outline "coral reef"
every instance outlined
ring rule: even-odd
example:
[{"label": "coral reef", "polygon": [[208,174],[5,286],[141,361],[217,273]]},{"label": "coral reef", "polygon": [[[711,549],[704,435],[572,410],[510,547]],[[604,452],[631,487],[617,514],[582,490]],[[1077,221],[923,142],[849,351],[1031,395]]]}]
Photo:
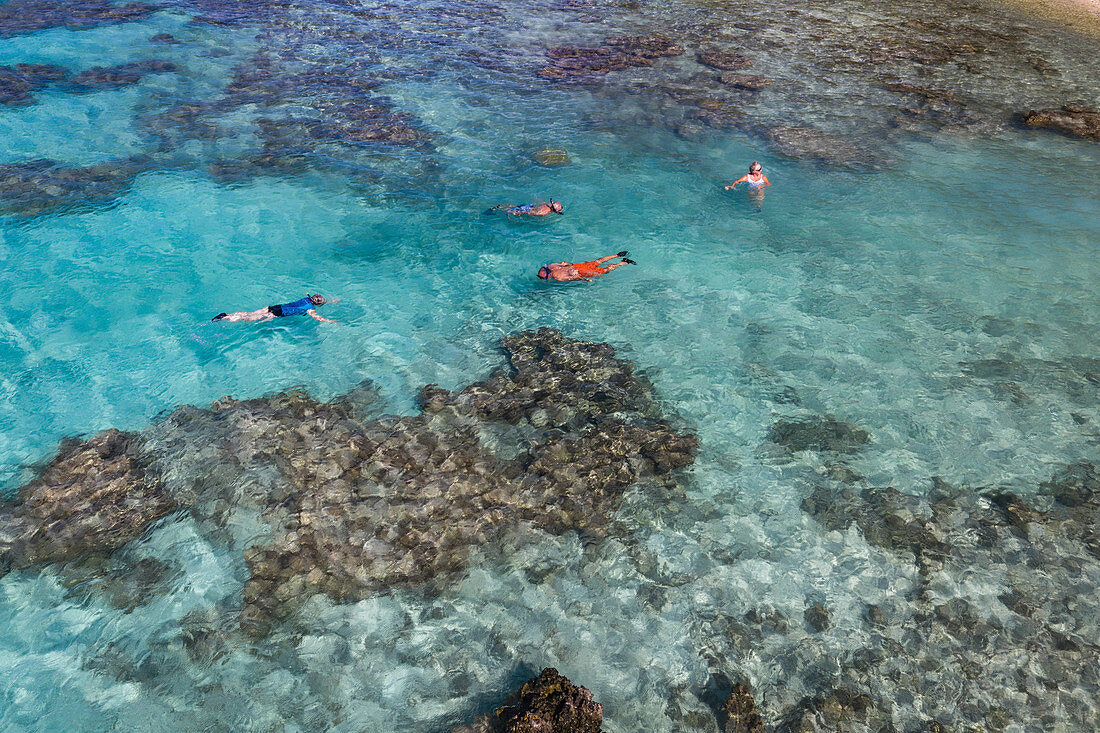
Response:
[{"label": "coral reef", "polygon": [[174,63],[162,60],[150,59],[108,67],[93,67],[82,72],[69,79],[66,86],[70,91],[87,92],[116,89],[136,83],[146,75],[175,72],[179,70]]},{"label": "coral reef", "polygon": [[594,700],[590,690],[575,685],[553,668],[546,668],[536,677],[528,680],[492,715],[484,716],[473,724],[456,727],[451,733],[599,733],[602,729],[602,706]]},{"label": "coral reef", "polygon": [[850,452],[869,442],[870,437],[867,432],[855,426],[826,415],[794,418],[783,418],[774,423],[767,436],[769,441],[795,451],[811,450],[822,451]]},{"label": "coral reef", "polygon": [[533,156],[534,160],[541,165],[549,167],[554,167],[568,165],[572,162],[566,150],[554,149],[543,149],[536,152]]},{"label": "coral reef", "polygon": [[[199,3],[201,22],[225,25],[256,21],[263,24],[255,54],[235,65],[220,97],[202,101],[181,99],[164,111],[139,116],[139,124],[157,143],[159,152],[177,157],[184,142],[201,139],[207,152],[199,163],[220,180],[236,182],[260,175],[277,175],[332,165],[337,159],[341,170],[357,165],[357,155],[371,156],[383,149],[430,152],[431,134],[412,114],[395,110],[391,100],[371,92],[384,82],[387,71],[373,56],[383,47],[378,37],[358,29],[360,20],[306,8],[266,5],[261,15],[257,7],[246,3]],[[254,143],[233,131],[240,130],[240,116],[251,118],[257,130]],[[222,146],[219,141],[238,138]]]},{"label": "coral reef", "polygon": [[119,23],[143,18],[158,10],[160,6],[137,2],[116,5],[106,0],[79,0],[75,2],[59,3],[46,0],[13,0],[0,5],[0,39],[32,33],[50,28],[61,27],[76,30],[108,24]]},{"label": "coral reef", "polygon": [[796,708],[787,715],[778,729],[786,733],[815,733],[819,731],[860,730],[891,730],[892,726],[889,715],[878,710],[869,696],[851,691],[845,688],[836,688],[823,695],[803,699]]},{"label": "coral reef", "polygon": [[36,479],[19,489],[17,502],[0,513],[0,566],[11,569],[64,560],[90,553],[105,553],[119,548],[141,535],[150,524],[173,511],[176,506],[147,471],[134,443],[134,436],[111,429],[103,432],[84,442],[70,442]]},{"label": "coral reef", "polygon": [[728,72],[720,75],[719,79],[720,83],[731,88],[749,91],[759,91],[771,84],[770,80],[763,76],[747,74],[741,74]]},{"label": "coral reef", "polygon": [[[668,423],[651,417],[655,409],[651,391],[609,345],[568,339],[551,328],[502,339],[511,366],[455,394],[429,384],[419,396],[424,415],[404,418],[384,418],[359,426],[345,420],[339,429],[314,430],[320,449],[285,474],[292,486],[301,487],[296,514],[288,521],[286,537],[247,556],[252,577],[245,591],[246,619],[257,620],[287,612],[287,600],[321,591],[341,600],[356,598],[396,584],[419,583],[460,568],[471,552],[521,521],[555,532],[578,530],[600,535],[626,488],[645,476],[660,478],[692,462],[697,447],[695,436],[676,434]],[[494,423],[508,423],[516,429],[503,429]]]},{"label": "coral reef", "polygon": [[541,76],[558,79],[577,80],[633,67],[650,65],[653,59],[684,54],[684,49],[666,37],[658,34],[641,36],[618,35],[605,38],[604,45],[596,47],[556,46],[545,52],[550,63],[540,71]]},{"label": "coral reef", "polygon": [[127,190],[136,176],[148,167],[150,160],[142,155],[80,168],[66,168],[52,160],[39,160],[23,163],[0,165],[0,212],[5,212],[29,215],[110,203]]},{"label": "coral reef", "polygon": [[768,127],[762,134],[777,153],[791,158],[813,160],[843,168],[858,169],[872,169],[882,165],[883,154],[859,145],[849,139],[812,128],[783,125]]},{"label": "coral reef", "polygon": [[724,729],[724,733],[764,733],[765,729],[763,720],[758,711],[749,686],[743,683],[738,683],[733,686],[730,697],[726,701],[723,707],[723,712],[728,716]]},{"label": "coral reef", "polygon": [[0,105],[19,105],[28,104],[33,101],[32,92],[54,82],[61,81],[69,76],[69,72],[62,67],[45,64],[26,64],[22,63],[11,66],[0,66]]},{"label": "coral reef", "polygon": [[1031,127],[1036,127],[1060,132],[1071,136],[1100,141],[1100,110],[1075,104],[1068,104],[1059,109],[1051,109],[1031,110],[1022,114],[1021,118],[1024,124]]},{"label": "coral reef", "polygon": [[746,68],[752,64],[752,59],[743,55],[731,52],[715,51],[700,52],[697,56],[698,62],[712,68],[724,71],[737,71]]},{"label": "coral reef", "polygon": [[554,533],[577,531],[602,536],[627,487],[643,481],[672,488],[670,473],[693,462],[698,440],[661,419],[651,389],[609,345],[569,339],[551,328],[518,333],[502,340],[511,364],[455,394],[429,384],[421,393],[422,415],[366,419],[373,405],[367,388],[326,403],[295,390],[252,400],[221,399],[208,409],[181,407],[138,436],[109,431],[66,447],[39,478],[22,488],[19,501],[3,519],[5,563],[17,567],[116,550],[175,508],[186,509],[205,526],[224,527],[242,509],[257,512],[271,529],[269,540],[244,550],[250,576],[244,591],[243,624],[257,633],[290,614],[304,599],[321,592],[338,601],[355,600],[395,586],[424,583],[460,570],[471,555],[506,531],[529,525]]},{"label": "coral reef", "polygon": [[[868,648],[852,654],[850,665],[841,669],[832,692],[805,699],[790,709],[778,711],[786,730],[836,729],[840,724],[878,727],[891,724],[891,706],[913,704],[916,680],[927,689],[955,689],[949,700],[925,696],[921,705],[925,728],[961,720],[985,720],[992,729],[1001,730],[1012,720],[1068,720],[1087,727],[1089,703],[1100,688],[1100,669],[1097,665],[1100,606],[1094,584],[1100,572],[1100,469],[1092,462],[1079,462],[1059,470],[1039,487],[1040,494],[1031,504],[1006,489],[961,490],[935,479],[928,500],[888,488],[866,486],[859,477],[847,474],[837,487],[825,482],[804,499],[802,507],[828,530],[858,529],[868,542],[917,567],[921,583],[917,596],[867,608],[865,620],[871,634]],[[993,598],[959,584],[959,578],[972,578],[976,572],[1005,589]],[[811,626],[819,612],[811,605],[805,615]],[[1017,690],[1044,691],[1017,697]]]}]

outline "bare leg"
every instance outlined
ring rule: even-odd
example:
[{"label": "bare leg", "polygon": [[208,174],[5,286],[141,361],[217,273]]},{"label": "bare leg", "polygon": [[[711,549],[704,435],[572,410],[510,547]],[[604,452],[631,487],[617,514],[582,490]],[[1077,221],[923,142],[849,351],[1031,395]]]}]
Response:
[{"label": "bare leg", "polygon": [[601,264],[615,258],[620,255],[608,255],[610,256],[601,257],[595,261],[597,264]]},{"label": "bare leg", "polygon": [[275,317],[267,306],[263,308],[249,312],[237,312],[228,314],[220,320],[232,322],[249,322],[270,320]]},{"label": "bare leg", "polygon": [[[607,272],[611,272],[613,270],[626,264],[625,262],[619,262],[606,266],[605,269]],[[604,261],[611,258],[606,258],[600,261]]]}]

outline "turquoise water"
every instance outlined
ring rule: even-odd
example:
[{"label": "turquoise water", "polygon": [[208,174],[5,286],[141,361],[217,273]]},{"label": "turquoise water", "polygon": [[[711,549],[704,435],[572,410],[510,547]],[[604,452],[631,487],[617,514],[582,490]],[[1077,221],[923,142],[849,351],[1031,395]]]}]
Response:
[{"label": "turquoise water", "polygon": [[[158,142],[142,120],[183,101],[213,101],[262,40],[261,23],[227,27],[189,22],[206,9],[178,6],[135,21],[80,30],[51,29],[0,40],[0,63],[51,63],[77,70],[153,58],[172,60],[181,68],[120,89],[76,94],[58,85],[36,91],[33,105],[0,108],[0,164],[48,158],[70,168],[153,155],[109,203],[7,212],[0,220],[0,286],[7,295],[0,321],[0,482],[10,492],[28,480],[64,438],[112,427],[137,431],[177,404],[205,405],[221,396],[253,397],[298,384],[325,399],[372,379],[392,412],[411,413],[424,383],[459,389],[499,365],[498,338],[523,328],[552,325],[571,336],[612,343],[652,379],[667,408],[700,433],[702,454],[683,482],[689,499],[674,516],[627,502],[618,534],[600,544],[540,535],[479,557],[455,586],[439,594],[405,590],[344,606],[316,597],[299,625],[259,642],[234,641],[214,662],[198,663],[182,651],[179,622],[190,612],[231,620],[247,571],[242,561],[180,519],[158,526],[132,552],[171,561],[183,569],[166,590],[129,612],[64,589],[50,572],[15,572],[0,579],[0,728],[11,730],[443,730],[491,707],[525,670],[554,665],[603,701],[607,731],[677,730],[665,707],[671,689],[704,684],[702,623],[716,607],[740,614],[762,602],[793,617],[812,599],[826,600],[835,620],[815,658],[833,659],[861,644],[860,608],[913,591],[915,571],[851,533],[826,532],[800,510],[807,478],[826,469],[816,453],[776,456],[765,440],[778,416],[825,413],[867,429],[873,442],[845,463],[873,484],[923,496],[933,475],[959,487],[1003,486],[1027,497],[1062,464],[1098,459],[1097,335],[1100,324],[1100,153],[1095,144],[1012,127],[881,136],[874,103],[844,113],[875,132],[851,138],[890,157],[884,169],[856,170],[782,156],[749,130],[713,130],[680,136],[636,89],[549,84],[526,66],[500,73],[467,63],[462,53],[500,42],[525,64],[562,39],[599,38],[618,23],[606,10],[599,25],[509,10],[503,21],[412,12],[365,52],[380,96],[431,133],[431,146],[313,150],[305,167],[228,180],[213,175],[213,164],[254,148],[262,109],[247,103],[219,115],[226,136]],[[790,670],[804,637],[770,638],[734,663],[778,706],[814,692],[827,664]],[[208,323],[214,314],[296,299],[309,290],[342,300],[321,311],[338,326],[299,317],[255,325]],[[546,285],[533,277],[542,262],[590,259],[626,249],[637,262],[591,284]],[[489,205],[563,200],[567,215],[546,221],[511,221],[482,214]],[[757,158],[773,183],[759,211],[745,193],[722,191]],[[1056,83],[1027,95],[1100,94],[1095,73],[1067,65]],[[668,603],[644,603],[639,556],[659,568]],[[762,119],[792,114],[797,92],[758,100]],[[960,580],[972,599],[994,597],[998,578]],[[571,164],[539,167],[531,156],[546,147],[568,150]],[[1070,35],[1058,57],[1087,56],[1096,41]],[[965,365],[995,358],[1011,364],[989,378]],[[781,74],[818,84],[795,54]],[[539,584],[523,572],[536,564],[551,570]],[[181,42],[163,47],[147,40],[166,31]],[[689,66],[693,51],[651,72]],[[326,26],[316,19],[302,25],[324,38]],[[622,29],[637,31],[642,8]]]}]

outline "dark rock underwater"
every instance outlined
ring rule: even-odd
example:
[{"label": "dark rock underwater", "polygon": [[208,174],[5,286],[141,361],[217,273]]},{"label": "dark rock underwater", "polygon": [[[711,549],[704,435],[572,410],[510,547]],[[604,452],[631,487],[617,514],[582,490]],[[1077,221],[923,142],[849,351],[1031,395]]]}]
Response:
[{"label": "dark rock underwater", "polygon": [[3,567],[20,570],[92,554],[109,554],[139,537],[158,520],[179,509],[216,525],[241,508],[257,511],[272,530],[270,539],[245,550],[250,577],[244,591],[243,624],[257,633],[290,614],[304,600],[319,592],[345,603],[400,585],[421,584],[460,571],[471,552],[524,523],[555,533],[575,531],[601,537],[627,488],[642,480],[672,491],[671,473],[694,462],[698,440],[662,419],[651,387],[609,345],[573,340],[547,327],[503,339],[510,365],[454,394],[429,384],[421,393],[421,415],[366,418],[370,389],[361,389],[327,403],[296,390],[242,402],[225,397],[207,409],[181,407],[139,435],[107,430],[86,441],[67,443],[39,477],[19,490],[16,503],[4,511],[0,531]]},{"label": "dark rock underwater", "polygon": [[[572,340],[547,329],[504,339],[509,365],[462,389],[423,388],[417,415],[385,416],[370,384],[325,402],[295,388],[267,397],[220,400],[207,408],[180,407],[140,432],[107,431],[62,445],[56,457],[0,513],[0,559],[6,572],[57,577],[68,599],[92,598],[129,613],[166,593],[179,568],[137,552],[145,537],[183,522],[238,557],[248,584],[221,607],[201,608],[163,632],[203,676],[236,645],[251,650],[296,624],[309,597],[348,604],[399,589],[446,595],[495,543],[527,528],[623,550],[639,571],[638,598],[654,618],[674,619],[710,676],[707,691],[693,678],[670,690],[652,670],[638,669],[639,689],[658,700],[673,729],[714,733],[771,730],[1031,730],[1097,728],[1100,559],[1100,489],[1093,448],[1031,487],[953,486],[929,477],[930,492],[858,475],[858,455],[876,442],[872,427],[845,405],[822,407],[790,386],[774,395],[775,412],[761,423],[768,458],[806,452],[821,470],[791,508],[815,532],[855,545],[914,579],[915,587],[853,610],[814,596],[779,611],[768,596],[753,596],[748,612],[692,605],[708,589],[615,523],[634,490],[663,508],[701,513],[685,472],[701,451],[691,431],[666,412],[646,379],[608,345]],[[144,173],[188,167],[225,185],[331,167],[367,179],[381,158],[406,161],[430,178],[436,147],[451,144],[437,121],[379,90],[395,79],[439,81],[447,43],[460,44],[463,16],[504,19],[462,58],[501,85],[611,100],[586,130],[621,132],[646,123],[686,138],[730,131],[747,134],[773,154],[831,169],[877,170],[889,164],[893,144],[911,134],[994,136],[1026,124],[1035,136],[1097,138],[1097,111],[1083,103],[1065,58],[1042,48],[1023,25],[993,23],[975,6],[933,19],[922,4],[896,5],[850,19],[846,5],[745,6],[736,23],[646,18],[584,34],[568,21],[605,24],[616,10],[585,0],[564,0],[534,14],[556,26],[544,42],[528,45],[509,23],[511,9],[477,2],[461,6],[329,3],[325,7],[200,0],[182,4],[198,14],[183,28],[151,36],[146,60],[69,69],[40,63],[0,66],[0,105],[20,109],[54,93],[74,95],[165,82],[133,120],[149,152],[90,164],[42,159],[0,164],[0,212],[19,216],[63,213],[114,204]],[[554,673],[482,694],[473,674],[437,696],[470,697],[471,730],[554,730],[599,729],[598,705],[623,704],[556,656],[576,684]],[[1058,383],[1085,412],[1095,404],[1100,366],[1040,360],[1022,349],[1006,357],[962,362],[961,377],[1011,404],[1036,401],[1030,394]],[[0,36],[108,25],[150,16],[157,6],[80,0],[61,9],[50,3],[15,0],[0,6]],[[227,86],[205,96],[188,87],[193,71],[177,51],[206,53],[194,30],[254,27],[258,46],[232,66]],[[145,662],[144,651],[108,646],[84,662],[89,670],[159,690],[178,660]],[[747,662],[775,671],[780,683],[743,676]],[[432,33],[402,33],[413,16],[430,17]],[[555,569],[525,567],[536,591]],[[265,528],[258,536],[238,531],[255,516]],[[794,71],[821,78],[822,86],[809,91]],[[446,628],[446,642],[481,650]],[[730,552],[713,557],[732,566],[747,559]],[[424,59],[422,67],[401,66],[402,53]],[[643,112],[621,103],[632,95]],[[472,85],[488,83],[464,69]]]},{"label": "dark rock underwater", "polygon": [[[673,476],[696,459],[698,440],[662,415],[652,387],[609,345],[576,340],[545,327],[502,339],[508,364],[456,393],[429,384],[420,392],[420,415],[382,416],[369,383],[326,403],[297,390],[249,400],[221,399],[209,408],[180,407],[139,434],[107,430],[85,441],[70,441],[0,516],[3,565],[8,571],[50,569],[69,587],[85,586],[120,608],[133,608],[154,599],[173,570],[155,560],[127,558],[128,548],[159,522],[188,517],[209,537],[243,551],[249,575],[233,629],[196,617],[186,622],[182,642],[194,660],[224,653],[227,635],[263,639],[316,593],[345,604],[407,586],[442,593],[474,553],[524,525],[555,534],[578,532],[594,541],[606,536],[627,489],[638,484],[659,502],[690,504]],[[768,441],[788,451],[818,451],[831,466],[801,508],[827,531],[857,531],[871,544],[916,567],[923,582],[916,595],[864,609],[870,644],[845,656],[828,687],[789,703],[757,702],[732,661],[774,635],[806,634],[805,653],[814,656],[818,638],[834,631],[834,611],[819,601],[808,605],[801,622],[763,604],[741,617],[698,617],[690,631],[721,695],[708,709],[703,690],[674,692],[668,715],[706,731],[897,729],[891,705],[906,705],[931,668],[964,687],[959,714],[1001,730],[1014,716],[1005,677],[1051,694],[1027,697],[1034,719],[1048,719],[1060,705],[1080,720],[1086,695],[1100,686],[1095,620],[1100,604],[1089,580],[1100,567],[1100,471],[1091,463],[1072,464],[1038,488],[1050,505],[1039,510],[1003,489],[957,489],[937,480],[928,500],[869,484],[842,462],[871,439],[865,431],[828,416],[778,419]],[[498,710],[459,731],[600,731],[599,705],[587,691],[547,677],[548,669]],[[944,585],[970,568],[1005,577],[1009,591],[988,602],[942,597]],[[245,512],[258,514],[269,531],[242,545],[225,532]]]}]

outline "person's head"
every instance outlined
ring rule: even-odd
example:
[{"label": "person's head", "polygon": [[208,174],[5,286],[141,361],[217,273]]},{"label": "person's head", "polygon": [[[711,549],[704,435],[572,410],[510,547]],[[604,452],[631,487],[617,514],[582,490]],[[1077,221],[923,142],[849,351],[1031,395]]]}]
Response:
[{"label": "person's head", "polygon": [[761,164],[757,161],[753,161],[749,167],[749,172],[752,174],[760,173],[762,170]]},{"label": "person's head", "polygon": [[537,275],[539,279],[548,280],[550,275],[550,269],[549,265],[543,265],[538,271]]},{"label": "person's head", "polygon": [[318,294],[312,294],[306,293],[312,304],[319,306],[325,304],[327,301],[322,295]]},{"label": "person's head", "polygon": [[551,210],[559,214],[563,214],[564,207],[562,203],[550,199],[549,205]]}]

